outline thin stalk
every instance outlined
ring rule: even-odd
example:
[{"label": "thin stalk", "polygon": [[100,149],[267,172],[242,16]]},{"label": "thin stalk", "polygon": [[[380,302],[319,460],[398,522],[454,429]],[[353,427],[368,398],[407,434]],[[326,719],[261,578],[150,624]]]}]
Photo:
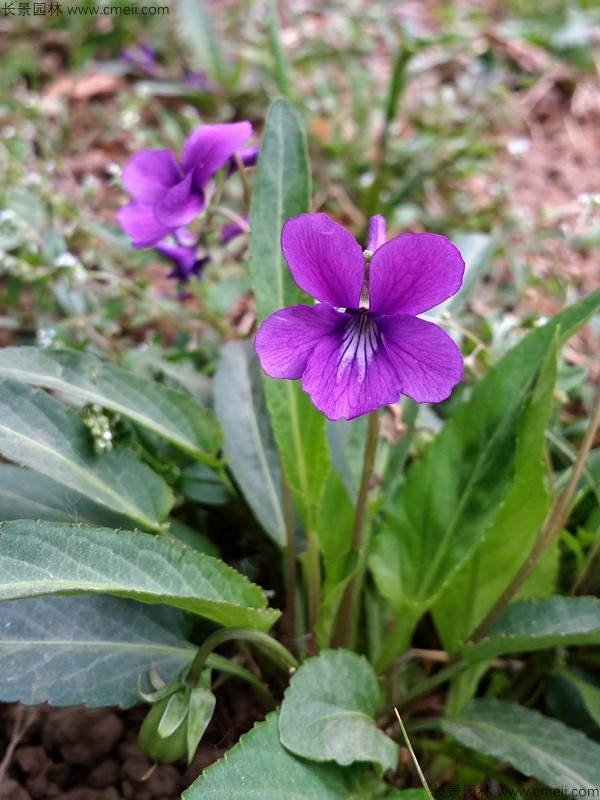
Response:
[{"label": "thin stalk", "polygon": [[368,415],[361,480],[358,495],[351,541],[351,550],[359,550],[359,559],[356,572],[347,586],[341,605],[333,641],[334,646],[354,648],[358,625],[359,605],[366,569],[367,555],[371,537],[371,525],[365,523],[367,515],[367,502],[377,447],[379,431],[379,412],[375,410]]},{"label": "thin stalk", "polygon": [[363,206],[363,212],[367,218],[372,216],[379,201],[379,196],[385,185],[389,166],[387,162],[387,152],[391,126],[396,116],[398,103],[407,83],[406,67],[409,59],[413,55],[413,51],[404,44],[396,55],[386,97],[384,122],[378,145],[378,157],[375,169],[375,176],[366,196]]},{"label": "thin stalk", "polygon": [[296,550],[295,535],[292,508],[292,501],[289,487],[282,472],[283,511],[286,535],[286,603],[283,621],[288,647],[295,638],[296,604],[297,580]]},{"label": "thin stalk", "polygon": [[545,551],[562,529],[568,517],[569,511],[569,505],[579,480],[584,470],[587,457],[593,445],[597,429],[600,425],[600,387],[597,392],[589,424],[567,484],[541,528],[540,533],[527,559],[506,589],[474,632],[471,641],[475,642],[483,638],[527,579]]},{"label": "thin stalk", "polygon": [[463,660],[461,655],[457,655],[452,658],[446,666],[432,676],[424,680],[403,695],[401,707],[406,707],[415,700],[427,694],[442,684],[450,680],[469,666],[467,662]]},{"label": "thin stalk", "polygon": [[280,643],[266,634],[259,631],[244,629],[224,628],[218,630],[209,636],[198,649],[187,677],[187,683],[192,686],[196,685],[205,666],[207,659],[214,649],[227,641],[234,640],[243,640],[254,644],[270,657],[272,661],[284,671],[288,673],[290,669],[295,669],[298,663],[294,656]]},{"label": "thin stalk", "polygon": [[321,574],[320,551],[316,529],[312,528],[307,531],[307,555],[306,572],[307,594],[308,616],[308,627],[311,637],[311,648],[314,650],[316,643],[316,624],[319,612],[321,599]]},{"label": "thin stalk", "polygon": [[414,766],[417,772],[419,779],[428,798],[428,800],[434,800],[433,796],[430,790],[425,777],[421,769],[415,753],[413,749],[400,715],[396,707],[394,710],[399,724],[404,741],[407,747]]},{"label": "thin stalk", "polygon": [[592,564],[600,551],[600,527],[596,531],[596,537],[594,542],[590,548],[580,571],[577,575],[569,591],[569,596],[572,596],[576,594],[584,578],[587,574]]}]

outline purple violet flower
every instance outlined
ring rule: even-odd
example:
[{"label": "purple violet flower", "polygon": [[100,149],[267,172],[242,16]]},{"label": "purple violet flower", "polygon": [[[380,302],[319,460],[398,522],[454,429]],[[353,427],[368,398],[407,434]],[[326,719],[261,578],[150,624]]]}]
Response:
[{"label": "purple violet flower", "polygon": [[209,260],[208,256],[198,258],[196,246],[190,246],[158,244],[154,249],[173,263],[174,267],[167,277],[175,278],[181,283],[188,283],[192,276],[200,279],[204,266]]},{"label": "purple violet flower", "polygon": [[402,394],[420,402],[439,402],[447,398],[462,376],[463,362],[458,346],[439,326],[417,317],[456,293],[461,285],[465,265],[459,252],[444,236],[425,233],[403,233],[385,242],[385,220],[379,215],[370,219],[368,245],[366,253],[346,230],[323,214],[303,214],[285,222],[281,238],[282,250],[296,284],[319,301],[313,306],[297,305],[281,309],[263,321],[256,335],[255,348],[263,370],[272,378],[299,379],[314,405],[330,420],[351,419],[397,401]]},{"label": "purple violet flower", "polygon": [[133,196],[133,202],[120,208],[117,216],[121,227],[132,238],[134,247],[141,248],[154,246],[169,234],[173,234],[190,222],[203,210],[205,203],[205,186],[214,173],[228,162],[234,153],[252,135],[252,127],[249,122],[201,126],[189,136],[184,145],[181,164],[177,163],[171,150],[144,150],[136,154],[129,160],[122,173],[122,185]]},{"label": "purple violet flower", "polygon": [[142,43],[122,49],[119,55],[120,60],[136,68],[141,72],[151,77],[156,77],[158,74],[155,52],[151,46],[145,43]]}]

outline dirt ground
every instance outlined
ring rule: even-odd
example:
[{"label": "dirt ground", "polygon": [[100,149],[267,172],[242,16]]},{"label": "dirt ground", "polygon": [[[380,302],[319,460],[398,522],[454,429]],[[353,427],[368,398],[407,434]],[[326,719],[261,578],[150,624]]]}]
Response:
[{"label": "dirt ground", "polygon": [[148,706],[126,710],[112,709],[87,709],[81,706],[58,708],[46,706],[25,707],[18,704],[0,704],[0,793],[0,800],[155,800],[176,800],[207,766],[221,757],[265,713],[254,703],[251,693],[237,686],[229,685],[226,692],[220,691],[215,714],[190,766],[184,758],[174,764],[154,765],[137,747],[137,734]]}]

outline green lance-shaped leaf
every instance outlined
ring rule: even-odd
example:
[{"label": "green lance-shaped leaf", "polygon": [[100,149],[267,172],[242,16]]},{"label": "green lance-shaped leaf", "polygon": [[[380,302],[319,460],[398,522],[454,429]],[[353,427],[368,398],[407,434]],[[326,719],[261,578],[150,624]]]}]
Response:
[{"label": "green lance-shaped leaf", "polygon": [[0,379],[0,454],[11,461],[30,468],[83,495],[98,504],[127,517],[142,527],[154,530],[159,530],[173,503],[173,496],[167,484],[147,466],[140,463],[129,450],[116,450],[101,456],[93,455],[89,431],[79,417],[43,391],[37,390],[9,379]]},{"label": "green lance-shaped leaf", "polygon": [[563,647],[590,644],[600,644],[600,599],[593,597],[552,597],[541,599],[520,601],[509,606],[484,638],[474,644],[466,645],[463,649],[463,655],[469,660],[484,660],[507,654],[532,651],[556,646]]},{"label": "green lance-shaped leaf", "polygon": [[461,744],[480,753],[510,764],[524,775],[533,777],[549,786],[562,789],[564,795],[589,790],[597,790],[600,785],[600,746],[580,732],[570,728],[557,720],[546,717],[538,712],[511,702],[493,699],[474,700],[461,717],[442,721],[443,730]]},{"label": "green lance-shaped leaf", "polygon": [[151,666],[163,681],[168,682],[192,662],[196,649],[185,638],[187,620],[182,612],[162,606],[147,606],[127,599],[98,595],[40,597],[0,603],[0,700],[7,702],[19,701],[31,705],[48,701],[55,705],[84,704],[88,706],[118,705],[128,707],[139,704],[141,699],[137,687],[138,677],[143,691],[151,691],[148,676]]},{"label": "green lance-shaped leaf", "polygon": [[246,627],[266,631],[280,615],[277,611],[266,608],[267,602],[262,590],[222,561],[199,552],[175,540],[133,531],[120,531],[76,525],[22,520],[1,524],[0,529],[0,600],[60,593],[97,593],[118,595],[151,604],[160,603],[170,605],[207,618],[227,627]]},{"label": "green lance-shaped leaf", "polygon": [[470,400],[464,403],[427,450],[424,457],[411,468],[405,482],[393,497],[383,516],[383,523],[374,541],[370,565],[379,589],[399,614],[410,610],[414,619],[429,608],[452,578],[455,572],[478,547],[505,497],[514,478],[516,443],[521,418],[539,368],[558,331],[559,343],[563,342],[600,307],[600,289],[559,314],[545,326],[532,332],[500,361],[474,390]]},{"label": "green lance-shaped leaf", "polygon": [[[269,109],[258,161],[254,192],[250,210],[250,272],[259,320],[284,307],[303,302],[313,302],[294,284],[281,252],[281,229],[286,220],[309,210],[310,192],[310,175],[305,134],[297,115],[284,100],[276,100]],[[283,469],[305,526],[315,528],[318,502],[321,495],[324,478],[330,467],[325,431],[325,419],[314,407],[297,381],[265,379],[265,392],[275,438],[281,457]]]},{"label": "green lance-shaped leaf", "polygon": [[214,32],[204,5],[203,0],[178,0],[178,11],[181,34],[188,43],[200,67],[220,84],[227,80],[227,71],[219,44],[219,39]]},{"label": "green lance-shaped leaf", "polygon": [[250,213],[250,273],[256,300],[257,314],[260,320],[287,305],[313,301],[294,283],[281,251],[281,228],[287,219],[309,211],[311,186],[306,136],[299,117],[284,100],[276,100],[271,105],[268,112],[258,161]]},{"label": "green lance-shaped leaf", "polygon": [[361,766],[342,767],[335,763],[319,764],[294,756],[279,741],[278,712],[273,712],[262,722],[257,724],[219,761],[207,768],[191,787],[182,793],[183,800],[260,800],[352,800],[372,800],[376,795],[377,782]]},{"label": "green lance-shaped leaf", "polygon": [[224,451],[229,466],[250,508],[269,536],[279,545],[285,544],[285,525],[282,503],[281,475],[279,461],[266,411],[262,383],[258,364],[247,344],[235,342],[224,346],[221,352],[221,360],[215,378],[215,405],[224,433]]},{"label": "green lance-shaped leaf", "polygon": [[[459,643],[466,640],[503,592],[521,566],[532,547],[549,507],[549,498],[545,483],[545,468],[543,460],[546,428],[551,410],[554,387],[556,378],[557,342],[553,341],[543,360],[533,389],[527,400],[517,428],[516,435],[513,476],[503,502],[494,517],[483,541],[466,560],[437,600],[434,609],[434,618],[445,648],[451,652],[455,651]],[[528,596],[553,593],[553,578],[542,572],[540,585],[531,582],[521,590]]]},{"label": "green lance-shaped leaf", "polygon": [[576,690],[584,706],[587,713],[591,717],[598,727],[600,727],[600,687],[585,680],[577,674],[569,670],[563,669],[557,674],[562,678]]},{"label": "green lance-shaped leaf", "polygon": [[359,761],[375,762],[384,770],[397,768],[398,745],[375,726],[373,716],[380,701],[380,688],[374,670],[365,658],[349,651],[339,650],[325,650],[317,657],[306,661],[292,677],[281,707],[279,726],[281,743],[294,754],[315,761],[334,761],[343,766]]},{"label": "green lance-shaped leaf", "polygon": [[220,429],[212,412],[187,395],[113,365],[104,363],[93,355],[70,351],[43,351],[33,347],[10,347],[0,350],[0,377],[6,377],[28,384],[60,392],[65,398],[85,403],[94,403],[118,413],[140,424],[196,458],[209,463],[214,462],[221,443]]}]

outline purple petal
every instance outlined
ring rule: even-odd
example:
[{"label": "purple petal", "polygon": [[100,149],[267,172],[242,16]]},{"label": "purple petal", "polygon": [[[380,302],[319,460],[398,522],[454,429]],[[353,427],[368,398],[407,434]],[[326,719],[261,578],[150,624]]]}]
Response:
[{"label": "purple petal", "polygon": [[193,71],[186,74],[184,78],[184,85],[191,88],[207,94],[214,93],[216,90],[216,86],[206,74],[199,71]]},{"label": "purple petal", "polygon": [[252,134],[252,126],[248,121],[235,123],[215,125],[206,125],[199,128],[188,137],[183,150],[182,161],[183,168],[185,173],[193,173],[194,182],[197,189],[201,190],[210,177],[228,161],[234,153]]},{"label": "purple petal", "polygon": [[399,385],[401,393],[410,397],[417,402],[439,402],[446,399],[462,376],[463,360],[459,349],[447,333],[435,324],[416,317],[400,315],[398,316],[373,317],[380,330],[384,346],[399,378]]},{"label": "purple petal", "polygon": [[231,222],[223,226],[220,231],[219,240],[222,245],[225,245],[234,238],[247,232],[247,227],[242,229],[241,225],[235,222]]},{"label": "purple petal", "polygon": [[195,247],[178,246],[174,245],[158,244],[154,249],[172,262],[177,267],[187,274],[191,271],[197,260],[197,251]]},{"label": "purple petal", "polygon": [[338,338],[334,333],[343,326],[348,317],[328,306],[318,304],[314,306],[297,305],[281,309],[263,321],[256,335],[254,346],[263,370],[272,378],[297,379],[301,377],[306,367],[308,357],[321,339],[333,335],[338,342]]},{"label": "purple petal", "polygon": [[320,340],[310,354],[302,380],[302,387],[309,395],[313,403],[328,419],[335,420],[342,418],[351,419],[398,400],[400,396],[400,379],[383,344],[379,330],[366,313],[353,317],[347,314],[345,324]]},{"label": "purple petal", "polygon": [[157,220],[154,211],[153,206],[139,203],[131,203],[120,208],[117,214],[118,221],[122,228],[132,239],[133,246],[137,248],[149,247],[158,243],[171,232],[171,228],[164,225]]},{"label": "purple petal", "polygon": [[370,218],[368,228],[368,233],[367,250],[373,253],[382,245],[386,242],[386,222],[383,216],[379,215],[376,215]]},{"label": "purple petal", "polygon": [[204,208],[204,197],[196,191],[192,183],[192,175],[188,174],[184,179],[170,189],[155,206],[155,215],[160,223],[174,229],[184,226],[193,220]]},{"label": "purple petal", "polygon": [[[237,155],[241,161],[244,167],[251,167],[256,165],[260,149],[259,145],[251,145],[253,146],[242,147],[237,151]],[[230,175],[237,170],[237,165],[236,160],[232,156],[228,167],[227,174]]]},{"label": "purple petal", "polygon": [[136,200],[146,203],[154,203],[164,196],[165,192],[181,181],[182,175],[171,150],[145,150],[133,155],[124,168],[121,181],[124,187]]},{"label": "purple petal", "polygon": [[457,292],[461,285],[464,269],[464,263],[459,251],[448,239],[440,235],[424,233],[406,233],[395,237],[380,247],[373,255],[370,266],[369,283],[369,309],[374,314],[419,314],[434,307]]},{"label": "purple petal", "polygon": [[286,221],[283,227],[281,239],[282,250],[296,284],[302,289],[318,300],[331,306],[358,309],[365,270],[364,258],[361,248],[353,237],[342,227],[324,214],[302,214]]}]

